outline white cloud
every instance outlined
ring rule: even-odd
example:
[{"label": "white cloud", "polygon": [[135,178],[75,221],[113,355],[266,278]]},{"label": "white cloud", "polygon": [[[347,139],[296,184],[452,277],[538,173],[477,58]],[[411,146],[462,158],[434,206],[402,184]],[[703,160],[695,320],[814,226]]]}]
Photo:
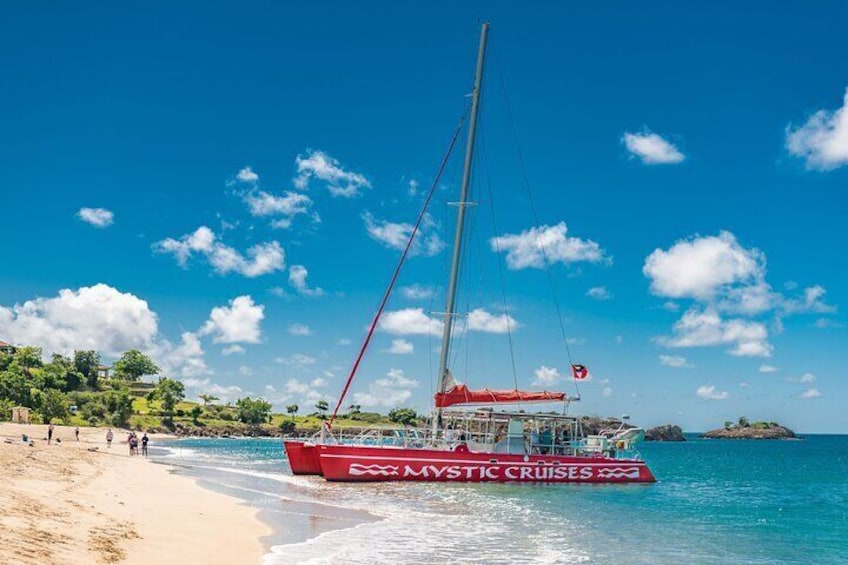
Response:
[{"label": "white cloud", "polygon": [[589,289],[586,293],[586,295],[594,299],[603,301],[610,300],[613,296],[605,287],[602,286],[598,287],[593,287]]},{"label": "white cloud", "polygon": [[307,282],[308,271],[303,265],[292,265],[289,269],[289,283],[299,294],[312,297],[324,296],[324,290],[318,287],[310,288]]},{"label": "white cloud", "polygon": [[820,329],[843,328],[845,327],[845,324],[831,319],[825,318],[818,318],[813,324],[814,327]]},{"label": "white cloud", "polygon": [[773,373],[778,371],[779,369],[776,367],[767,364],[763,364],[759,367],[758,371],[762,373]]},{"label": "white cloud", "polygon": [[16,342],[42,347],[45,355],[52,353],[70,354],[75,350],[97,350],[107,357],[116,357],[128,349],[138,349],[151,356],[162,369],[164,374],[192,376],[208,372],[204,359],[204,353],[197,335],[191,332],[183,332],[180,343],[174,345],[159,334],[157,314],[151,310],[146,301],[130,293],[124,293],[106,284],[100,283],[94,286],[60,290],[57,297],[37,298],[9,307],[0,306],[0,334]]},{"label": "white cloud", "polygon": [[244,354],[246,350],[242,346],[234,344],[223,349],[221,352],[223,355],[227,356],[235,354]]},{"label": "white cloud", "polygon": [[309,326],[304,324],[294,323],[288,326],[288,331],[291,335],[300,336],[308,336],[313,335],[313,332]]},{"label": "white cloud", "polygon": [[220,306],[212,309],[209,319],[201,329],[201,335],[213,335],[214,343],[259,343],[261,339],[261,322],[264,318],[264,306],[254,304],[252,297],[244,294],[229,301],[229,306]]},{"label": "white cloud", "polygon": [[467,326],[469,330],[476,331],[501,334],[516,330],[521,325],[513,318],[505,314],[494,315],[481,308],[470,311],[467,317]]},{"label": "white cloud", "polygon": [[[395,223],[384,220],[375,219],[369,212],[363,212],[362,217],[369,237],[389,248],[403,251],[406,246],[414,228],[414,224],[404,223]],[[410,250],[411,255],[433,256],[439,253],[446,246],[436,232],[437,226],[430,216],[426,215],[419,228]]]},{"label": "white cloud", "polygon": [[338,338],[340,339],[336,340],[336,345],[341,346],[347,346],[351,345],[352,341],[350,339],[346,338]]},{"label": "white cloud", "polygon": [[532,384],[535,386],[549,386],[554,384],[560,379],[560,375],[557,369],[542,365],[534,371],[535,378]]},{"label": "white cloud", "polygon": [[773,311],[772,330],[779,334],[782,330],[782,316],[800,313],[833,312],[835,308],[822,302],[826,290],[819,285],[806,287],[800,297],[787,297],[773,289],[765,280],[766,268],[766,256],[756,248],[743,248],[732,233],[723,230],[718,236],[695,237],[677,242],[667,250],[657,249],[648,256],[643,267],[643,272],[651,281],[651,291],[656,295],[680,299],[691,299],[696,302],[674,326],[676,336],[672,338],[660,338],[659,342],[672,347],[684,347],[735,343],[736,347],[729,351],[732,355],[747,356],[769,356],[773,348],[768,342],[768,331],[764,323],[736,318],[724,320],[723,315],[755,317]]},{"label": "white cloud", "polygon": [[678,312],[680,308],[679,304],[673,301],[666,301],[663,305],[663,309],[664,309],[671,312]]},{"label": "white cloud", "polygon": [[288,357],[281,357],[276,359],[277,362],[286,365],[299,367],[303,367],[316,364],[316,360],[314,357],[300,353],[296,353]]},{"label": "white cloud", "polygon": [[816,112],[801,126],[796,127],[788,126],[786,130],[786,147],[790,154],[805,160],[807,169],[826,171],[834,169],[848,164],[848,89],[846,89],[842,106],[834,111],[820,110]]},{"label": "white cloud", "polygon": [[180,344],[175,346],[166,340],[162,339],[158,340],[148,349],[148,353],[159,365],[164,375],[183,377],[195,377],[211,373],[205,362],[205,353],[197,333],[191,332],[182,332]]},{"label": "white cloud", "polygon": [[604,387],[602,391],[602,395],[605,397],[609,397],[613,394],[613,389],[610,387]]},{"label": "white cloud", "polygon": [[811,399],[820,397],[823,394],[817,388],[813,387],[801,393],[799,397],[803,399]]},{"label": "white cloud", "polygon": [[677,368],[691,368],[694,366],[686,361],[685,357],[678,356],[660,355],[659,358],[660,363],[665,366]]},{"label": "white cloud", "polygon": [[676,146],[657,134],[646,131],[641,133],[625,133],[621,140],[631,155],[638,157],[645,164],[674,164],[682,162],[686,156],[678,150]]},{"label": "white cloud", "polygon": [[811,384],[815,382],[816,378],[814,374],[810,372],[807,372],[798,377],[786,377],[784,380],[788,382],[803,384]]},{"label": "white cloud", "polygon": [[432,318],[425,314],[422,308],[407,308],[400,310],[385,312],[381,318],[378,328],[382,331],[392,334],[399,335],[439,335],[442,331],[442,322]]},{"label": "white cloud", "polygon": [[198,399],[200,394],[209,394],[218,397],[220,403],[225,403],[234,401],[242,395],[243,389],[237,385],[226,386],[211,382],[209,378],[203,379],[192,378],[182,379],[187,391],[187,397]]},{"label": "white cloud", "polygon": [[747,382],[743,381],[739,383],[740,388],[749,388],[752,386]]},{"label": "white cloud", "polygon": [[382,407],[393,408],[407,403],[413,393],[409,389],[419,386],[419,382],[405,376],[404,370],[396,369],[390,369],[385,378],[375,380],[369,386],[369,392],[357,392],[353,394],[354,402],[364,407]]},{"label": "white cloud", "polygon": [[696,394],[700,397],[704,399],[711,400],[723,400],[729,397],[727,391],[718,391],[715,386],[709,385],[711,386],[702,386],[697,389]]},{"label": "white cloud", "polygon": [[94,208],[82,207],[77,213],[77,217],[81,220],[93,226],[100,228],[104,228],[113,224],[114,218],[113,212],[107,209],[101,208]]},{"label": "white cloud", "polygon": [[658,338],[658,342],[668,347],[691,347],[725,345],[735,345],[728,353],[735,356],[770,357],[773,347],[767,342],[768,334],[766,327],[761,323],[738,319],[723,320],[716,310],[709,308],[702,310],[691,308],[683,316],[674,326],[674,336]]},{"label": "white cloud", "polygon": [[387,353],[401,355],[410,354],[414,353],[414,347],[412,343],[403,339],[394,339],[390,348],[386,350]]},{"label": "white cloud", "polygon": [[312,199],[305,194],[288,191],[281,196],[274,195],[264,191],[252,191],[241,196],[247,205],[252,216],[258,217],[275,216],[279,218],[273,222],[272,227],[286,229],[290,227],[294,218],[299,215],[309,215],[313,203]]},{"label": "white cloud", "polygon": [[802,297],[796,298],[786,299],[782,301],[782,309],[787,313],[832,313],[836,311],[836,308],[823,302],[822,299],[826,293],[825,288],[819,285],[815,285],[804,289]]},{"label": "white cloud", "polygon": [[762,280],[765,267],[765,256],[757,249],[745,249],[741,247],[732,233],[723,230],[718,236],[697,237],[677,242],[667,251],[658,248],[648,256],[643,267],[643,272],[651,281],[651,289],[654,294],[675,298],[711,299],[722,289],[737,283],[758,282]]},{"label": "white cloud", "polygon": [[567,226],[564,221],[552,226],[545,225],[527,229],[518,234],[508,234],[492,238],[489,243],[493,252],[507,252],[506,261],[509,269],[516,270],[527,268],[543,268],[545,255],[549,263],[597,262],[608,262],[609,258],[596,242],[567,236]]},{"label": "white cloud", "polygon": [[409,196],[414,196],[418,193],[419,183],[416,179],[410,179],[408,182],[408,187],[407,191]]},{"label": "white cloud", "polygon": [[158,333],[158,317],[149,307],[147,302],[129,293],[123,293],[108,285],[102,283],[89,287],[82,287],[76,290],[62,289],[55,298],[36,298],[9,308],[0,306],[0,334],[14,341],[43,347],[48,354],[52,352],[69,354],[76,350],[96,349],[106,355],[113,356],[129,349],[147,350],[155,341]]},{"label": "white cloud", "polygon": [[300,190],[308,190],[311,179],[316,179],[324,182],[327,189],[333,196],[352,197],[359,196],[363,188],[372,188],[369,180],[361,174],[346,170],[342,168],[339,161],[322,151],[308,149],[305,155],[298,155],[296,161],[297,175],[294,180],[295,187]]},{"label": "white cloud", "polygon": [[156,252],[173,254],[182,268],[186,266],[188,260],[196,253],[205,256],[216,272],[222,274],[233,272],[252,278],[284,269],[285,265],[284,251],[278,242],[274,241],[255,245],[248,249],[245,256],[235,249],[220,242],[212,230],[206,226],[201,226],[193,233],[184,235],[178,239],[168,238],[155,243],[153,247]]},{"label": "white cloud", "polygon": [[238,181],[246,183],[255,183],[259,181],[259,175],[253,171],[251,167],[247,166],[242,169],[237,173],[236,178]]},{"label": "white cloud", "polygon": [[412,300],[423,300],[431,298],[434,293],[433,289],[430,287],[426,287],[416,283],[409,286],[400,287],[399,290],[403,297]]},{"label": "white cloud", "polygon": [[[431,317],[424,313],[423,308],[407,308],[394,311],[390,311],[383,314],[378,329],[384,332],[399,335],[440,335],[443,330],[443,322]],[[510,329],[514,330],[521,327],[520,323],[512,317],[505,314],[493,315],[481,307],[470,312],[465,320],[457,320],[454,327],[459,331],[463,329],[487,333],[505,333]]]}]

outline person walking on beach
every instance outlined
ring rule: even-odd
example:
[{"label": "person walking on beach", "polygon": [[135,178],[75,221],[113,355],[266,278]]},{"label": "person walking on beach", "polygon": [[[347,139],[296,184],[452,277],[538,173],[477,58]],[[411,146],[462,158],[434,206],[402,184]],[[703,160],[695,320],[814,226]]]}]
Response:
[{"label": "person walking on beach", "polygon": [[77,443],[79,440],[79,428],[78,426],[74,429],[75,436]]},{"label": "person walking on beach", "polygon": [[54,426],[51,421],[48,426],[48,445],[52,444],[51,443],[54,430]]},{"label": "person walking on beach", "polygon": [[132,433],[129,440],[130,448],[130,456],[138,455],[138,439],[135,433]]},{"label": "person walking on beach", "polygon": [[142,455],[147,458],[148,452],[148,445],[149,439],[146,433],[147,432],[145,432],[141,439],[142,449]]},{"label": "person walking on beach", "polygon": [[111,444],[113,439],[113,433],[111,429],[108,429],[106,436],[107,446],[107,448],[111,448]]}]

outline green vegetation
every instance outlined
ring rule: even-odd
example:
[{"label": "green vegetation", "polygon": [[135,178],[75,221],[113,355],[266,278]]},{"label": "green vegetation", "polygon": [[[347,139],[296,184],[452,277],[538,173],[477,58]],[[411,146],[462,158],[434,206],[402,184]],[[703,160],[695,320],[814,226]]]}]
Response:
[{"label": "green vegetation", "polygon": [[414,425],[418,423],[419,418],[415,410],[408,408],[397,408],[389,411],[388,417],[390,421],[403,425]]},{"label": "green vegetation", "polygon": [[[326,399],[315,403],[316,412],[299,416],[300,408],[297,404],[286,405],[285,414],[271,412],[272,406],[266,399],[246,397],[236,400],[234,404],[216,404],[219,398],[209,394],[200,395],[201,402],[185,402],[185,387],[179,379],[161,377],[154,383],[141,381],[144,375],[158,375],[160,370],[150,358],[136,350],[126,351],[116,363],[112,378],[105,378],[100,353],[92,350],[75,351],[71,357],[54,353],[46,363],[40,347],[19,347],[13,355],[0,352],[0,421],[11,419],[13,407],[22,406],[30,408],[30,420],[35,423],[60,422],[71,425],[122,427],[149,430],[168,430],[183,434],[237,435],[246,434],[262,435],[308,433],[318,431],[325,422],[330,407]],[[352,427],[414,425],[421,420],[414,410],[403,408],[392,410],[388,416],[374,412],[363,412],[360,405],[353,404],[348,407],[348,412],[337,417],[334,427]]]},{"label": "green vegetation", "polygon": [[239,399],[236,403],[237,412],[239,421],[254,426],[267,422],[272,408],[271,404],[262,399],[253,399],[248,397]]},{"label": "green vegetation", "polygon": [[148,357],[139,351],[134,349],[124,353],[114,366],[116,376],[131,381],[139,381],[143,375],[157,375],[160,371],[159,367]]}]

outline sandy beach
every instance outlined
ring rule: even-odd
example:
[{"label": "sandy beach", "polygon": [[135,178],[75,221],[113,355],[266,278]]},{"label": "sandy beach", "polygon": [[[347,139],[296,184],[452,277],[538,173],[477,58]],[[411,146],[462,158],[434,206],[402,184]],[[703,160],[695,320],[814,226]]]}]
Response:
[{"label": "sandy beach", "polygon": [[[83,563],[164,563],[245,564],[262,562],[263,548],[260,538],[270,533],[270,528],[257,519],[257,511],[228,496],[203,489],[190,478],[174,474],[169,466],[153,463],[141,457],[130,457],[124,430],[116,430],[111,450],[106,448],[106,429],[81,427],[79,443],[74,438],[73,428],[56,425],[54,435],[62,440],[47,445],[47,426],[2,423],[0,431],[0,562],[36,564]],[[34,440],[34,448],[21,442],[22,433]]]}]

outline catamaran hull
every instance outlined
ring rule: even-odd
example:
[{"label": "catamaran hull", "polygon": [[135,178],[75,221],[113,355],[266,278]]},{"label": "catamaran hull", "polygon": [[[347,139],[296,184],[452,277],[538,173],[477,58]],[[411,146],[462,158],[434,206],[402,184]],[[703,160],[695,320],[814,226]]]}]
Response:
[{"label": "catamaran hull", "polygon": [[283,441],[291,470],[294,475],[321,475],[322,473],[317,448],[315,444],[299,441]]},{"label": "catamaran hull", "polygon": [[603,457],[584,457],[541,455],[514,455],[425,449],[383,448],[337,445],[316,445],[322,474],[327,481],[354,482],[397,481],[576,483],[604,483],[655,482],[655,478],[644,461],[632,459],[614,459]]}]

